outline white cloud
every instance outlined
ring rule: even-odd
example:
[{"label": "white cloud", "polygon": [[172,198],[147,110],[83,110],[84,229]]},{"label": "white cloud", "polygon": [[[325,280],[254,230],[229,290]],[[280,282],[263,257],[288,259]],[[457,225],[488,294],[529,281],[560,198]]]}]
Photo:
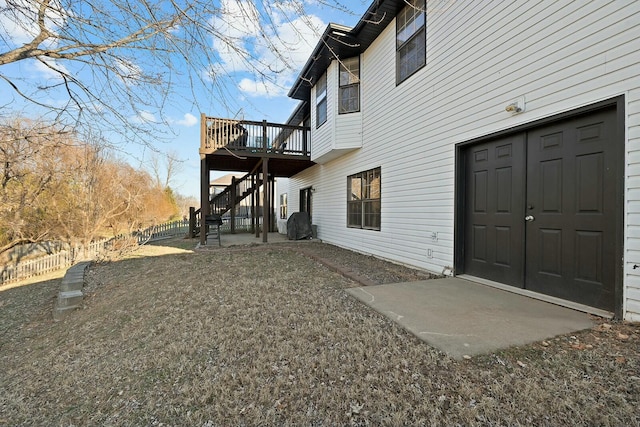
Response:
[{"label": "white cloud", "polygon": [[288,90],[272,82],[268,81],[257,81],[246,78],[241,80],[238,87],[241,91],[252,97],[266,97],[285,96]]},{"label": "white cloud", "polygon": [[125,58],[116,58],[115,63],[116,67],[121,78],[127,81],[134,81],[140,79],[142,73],[142,69],[138,66],[132,62]]},{"label": "white cloud", "polygon": [[137,115],[132,118],[131,120],[136,123],[158,123],[157,119],[153,113],[145,110],[140,110]]},{"label": "white cloud", "polygon": [[262,77],[258,81],[245,77],[238,83],[241,90],[251,96],[284,96],[297,74],[308,59],[326,24],[316,15],[304,14],[304,3],[299,0],[280,1],[273,3],[273,7],[261,13],[255,7],[253,1],[243,0],[221,0],[221,14],[212,19],[212,24],[219,36],[214,39],[213,46],[220,59],[220,64],[212,64],[207,72],[214,76],[244,73],[258,74]]},{"label": "white cloud", "polygon": [[154,114],[150,112],[146,111],[141,111],[139,114],[139,115],[144,121],[151,122],[156,122],[156,118]]},{"label": "white cloud", "polygon": [[261,31],[261,20],[260,13],[252,0],[221,0],[220,14],[214,17],[212,21],[213,27],[221,34],[229,38],[234,39],[248,37],[256,37],[260,35]]},{"label": "white cloud", "polygon": [[[39,2],[27,0],[12,0],[9,5],[6,0],[0,0],[0,10],[3,12],[0,15],[0,32],[5,40],[9,40],[16,46],[24,44],[31,41],[39,33],[38,22],[38,10]],[[69,14],[63,7],[59,1],[51,1],[45,14],[45,27],[55,35],[58,29],[64,26]]]},{"label": "white cloud", "polygon": [[322,30],[325,25],[321,19],[313,15],[303,16],[291,21],[282,22],[277,29],[277,32],[274,37],[270,39],[272,46],[262,48],[260,52],[261,58],[273,68],[276,69],[283,67],[287,67],[292,72],[297,73],[307,60],[318,41]]},{"label": "white cloud", "polygon": [[46,79],[61,79],[61,73],[66,74],[70,74],[69,70],[61,63],[52,58],[44,57],[38,57],[40,58],[32,60],[33,68],[38,74]]},{"label": "white cloud", "polygon": [[181,125],[187,127],[191,127],[197,124],[198,123],[198,119],[193,115],[189,113],[185,113],[187,114],[184,114],[184,118],[175,122],[179,125]]},{"label": "white cloud", "polygon": [[247,61],[252,56],[248,48],[248,42],[260,36],[260,14],[251,0],[221,0],[220,13],[211,19],[211,24],[217,34],[213,41],[213,47],[220,58],[222,65],[227,72],[240,71],[246,71],[249,67]]}]

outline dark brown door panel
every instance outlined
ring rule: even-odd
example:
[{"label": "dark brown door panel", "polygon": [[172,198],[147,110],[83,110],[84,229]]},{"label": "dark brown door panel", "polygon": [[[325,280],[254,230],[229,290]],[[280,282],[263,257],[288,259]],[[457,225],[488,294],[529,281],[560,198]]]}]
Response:
[{"label": "dark brown door panel", "polygon": [[526,223],[525,284],[527,289],[612,311],[614,307],[615,254],[617,209],[616,202],[616,187],[618,180],[617,150],[615,136],[615,108],[530,131],[527,136],[527,214],[533,216],[534,220]]},{"label": "dark brown door panel", "polygon": [[525,148],[523,135],[515,135],[469,148],[465,156],[467,200],[465,214],[465,261],[465,273],[474,275],[516,286],[523,286],[523,260],[522,255],[524,242],[522,237],[524,232],[523,216],[524,208],[524,172]]}]

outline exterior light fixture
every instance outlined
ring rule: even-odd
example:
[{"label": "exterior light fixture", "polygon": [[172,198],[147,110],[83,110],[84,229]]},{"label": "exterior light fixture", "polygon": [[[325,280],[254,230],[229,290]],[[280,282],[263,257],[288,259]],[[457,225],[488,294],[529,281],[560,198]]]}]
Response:
[{"label": "exterior light fixture", "polygon": [[523,111],[522,108],[519,107],[517,103],[510,103],[505,109],[505,111],[512,113],[519,113]]},{"label": "exterior light fixture", "polygon": [[523,96],[513,101],[512,101],[505,107],[505,111],[510,113],[512,114],[516,114],[521,113],[525,111],[525,97]]}]

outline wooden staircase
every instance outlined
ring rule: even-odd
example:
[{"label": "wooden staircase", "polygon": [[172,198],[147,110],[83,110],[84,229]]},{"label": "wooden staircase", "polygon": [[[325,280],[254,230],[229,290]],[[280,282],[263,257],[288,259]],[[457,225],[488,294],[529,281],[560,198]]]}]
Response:
[{"label": "wooden staircase", "polygon": [[[230,219],[231,232],[235,233],[236,219],[236,205],[251,195],[252,204],[251,228],[259,238],[262,232],[263,243],[267,243],[267,234],[275,230],[275,179],[280,178],[289,178],[316,164],[311,159],[310,139],[311,129],[306,124],[310,123],[310,110],[307,103],[300,105],[285,125],[277,123],[209,117],[202,113],[200,124],[200,206],[203,213],[214,216],[223,214]],[[221,194],[211,198],[210,193],[210,171],[249,172],[249,176],[239,180]],[[207,221],[199,222],[195,215],[190,215],[190,223],[200,225],[200,244],[206,246]],[[287,123],[296,123],[300,125],[291,125]]]},{"label": "wooden staircase", "polygon": [[[231,210],[232,224],[232,232],[234,232],[234,222],[235,212],[232,210],[237,206],[245,199],[258,191],[263,184],[263,180],[258,172],[263,162],[259,162],[249,173],[238,179],[232,177],[232,183],[221,192],[211,197],[209,203],[209,209],[210,215],[216,215],[221,217]],[[194,237],[200,234],[201,209],[198,209],[189,214],[192,216],[189,236]]]},{"label": "wooden staircase", "polygon": [[262,185],[262,181],[252,173],[249,173],[239,179],[233,179],[231,184],[228,186],[221,192],[217,194],[210,199],[210,213],[222,216],[234,207],[238,205],[246,198],[252,194]]}]

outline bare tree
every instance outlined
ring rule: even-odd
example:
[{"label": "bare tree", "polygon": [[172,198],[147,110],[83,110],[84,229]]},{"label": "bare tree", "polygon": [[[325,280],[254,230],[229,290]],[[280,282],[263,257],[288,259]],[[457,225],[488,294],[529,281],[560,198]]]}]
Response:
[{"label": "bare tree", "polygon": [[51,234],[52,225],[47,219],[46,214],[48,203],[55,189],[52,183],[58,180],[62,172],[58,159],[59,149],[64,143],[62,138],[65,133],[40,122],[18,119],[14,119],[9,122],[0,124],[0,254],[20,244],[38,242],[44,240]]},{"label": "bare tree", "polygon": [[[152,145],[148,133],[167,121],[161,113],[175,88],[185,85],[191,89],[192,101],[196,101],[199,93],[206,92],[210,102],[228,105],[230,112],[238,109],[228,90],[228,73],[240,69],[253,73],[258,81],[272,88],[284,85],[278,76],[290,69],[293,41],[290,34],[283,36],[278,28],[289,24],[293,32],[319,31],[318,23],[306,16],[305,1],[299,0],[276,1],[258,0],[135,0],[123,2],[115,0],[0,0],[0,78],[10,90],[2,93],[13,93],[13,98],[53,116],[49,120],[89,129],[101,125],[123,132],[130,138]],[[48,80],[36,80],[19,74],[8,65],[29,61],[50,76]],[[320,2],[327,7],[346,9],[338,0]],[[248,47],[245,37],[250,32],[254,44]]]},{"label": "bare tree", "polygon": [[111,236],[166,221],[178,215],[178,208],[171,192],[156,184],[148,172],[135,168],[123,161],[116,158],[98,135],[93,136],[91,143],[84,142],[75,135],[43,123],[20,119],[15,119],[9,122],[0,122],[0,254],[24,243],[34,243],[50,240],[67,242],[73,246],[85,246],[96,238]]},{"label": "bare tree", "polygon": [[49,212],[57,234],[61,239],[75,247],[85,247],[97,238],[111,236],[164,222],[176,215],[176,208],[163,189],[154,184],[152,177],[145,171],[135,169],[125,162],[113,158],[105,146],[95,142],[75,147],[65,147],[62,161],[65,165],[63,178],[55,183],[57,190],[55,196],[50,200]]},{"label": "bare tree", "polygon": [[190,207],[195,207],[200,205],[200,201],[197,197],[193,196],[186,196],[177,194],[176,197],[176,202],[178,206],[179,213],[183,219],[187,219],[188,217]]},{"label": "bare tree", "polygon": [[177,174],[181,172],[184,164],[182,160],[180,160],[178,153],[171,151],[165,154],[161,154],[157,152],[152,152],[149,157],[148,164],[151,173],[157,186],[165,189],[170,187],[173,180]]}]

